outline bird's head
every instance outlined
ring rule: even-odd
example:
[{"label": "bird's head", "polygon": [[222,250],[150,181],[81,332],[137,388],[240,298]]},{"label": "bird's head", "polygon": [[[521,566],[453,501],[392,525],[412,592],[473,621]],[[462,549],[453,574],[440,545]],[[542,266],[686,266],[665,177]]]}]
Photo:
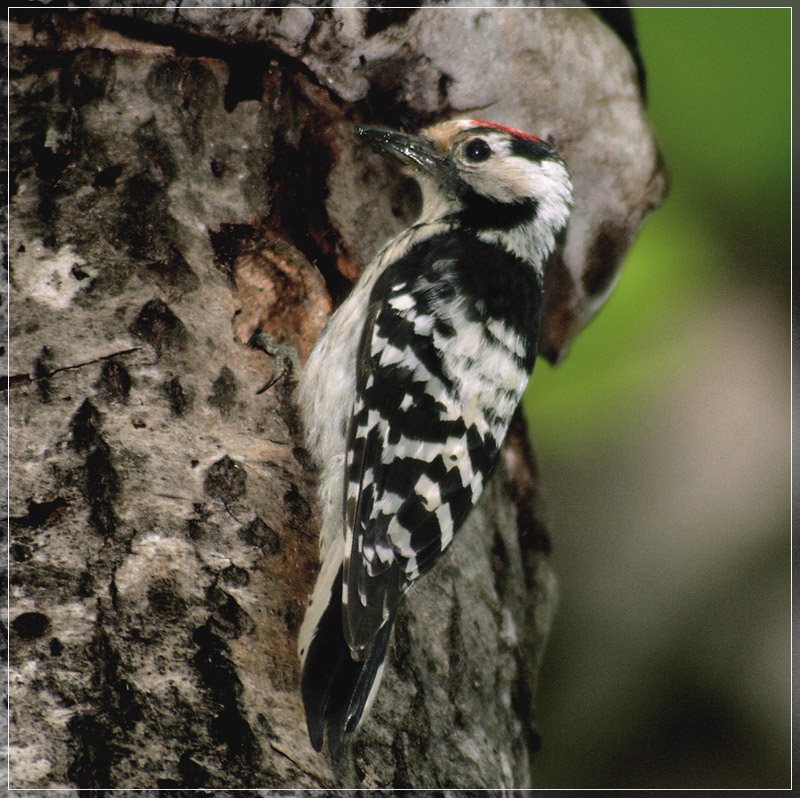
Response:
[{"label": "bird's head", "polygon": [[464,226],[482,230],[509,230],[521,227],[535,227],[543,234],[558,234],[567,224],[572,201],[572,185],[565,163],[549,143],[517,130],[481,120],[455,120],[434,125],[414,134],[374,127],[357,126],[356,133],[379,152],[403,164],[406,172],[416,178],[422,188],[423,204],[422,219],[459,215]]}]

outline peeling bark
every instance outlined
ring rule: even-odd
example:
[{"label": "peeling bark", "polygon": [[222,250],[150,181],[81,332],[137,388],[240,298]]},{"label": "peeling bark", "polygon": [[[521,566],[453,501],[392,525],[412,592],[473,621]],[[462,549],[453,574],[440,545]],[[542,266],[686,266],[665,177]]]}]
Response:
[{"label": "peeling bark", "polygon": [[577,213],[552,274],[543,355],[556,359],[609,291],[625,248],[663,192],[663,174],[636,83],[636,65],[612,31],[588,10],[291,10],[128,9],[13,12],[11,26],[10,662],[11,786],[17,788],[296,787],[525,787],[538,741],[532,708],[536,674],[556,597],[533,467],[522,428],[516,427],[497,473],[455,544],[400,610],[382,693],[346,761],[337,769],[309,747],[299,694],[296,636],[317,567],[315,477],[304,449],[288,377],[260,396],[256,393],[273,368],[267,356],[246,346],[257,328],[306,355],[326,317],[379,244],[415,216],[415,188],[375,156],[355,147],[353,121],[416,125],[455,115],[487,116],[553,138],[574,171]]}]

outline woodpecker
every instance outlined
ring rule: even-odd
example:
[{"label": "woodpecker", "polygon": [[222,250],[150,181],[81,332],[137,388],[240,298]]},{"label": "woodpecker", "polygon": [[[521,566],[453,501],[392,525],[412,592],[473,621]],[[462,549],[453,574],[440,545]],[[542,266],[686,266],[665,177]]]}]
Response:
[{"label": "woodpecker", "polygon": [[326,731],[329,749],[335,760],[343,755],[346,737],[355,731],[374,700],[381,679],[394,618],[403,596],[447,548],[483,490],[533,367],[539,339],[544,266],[569,220],[573,190],[566,164],[549,143],[514,129],[480,120],[456,120],[437,124],[414,134],[367,126],[356,126],[356,134],[376,150],[399,163],[421,185],[422,211],[418,221],[389,241],[364,270],[346,300],[331,317],[314,346],[298,384],[298,401],[310,451],[320,468],[320,572],[300,631],[301,687],[311,745],[321,751]]}]

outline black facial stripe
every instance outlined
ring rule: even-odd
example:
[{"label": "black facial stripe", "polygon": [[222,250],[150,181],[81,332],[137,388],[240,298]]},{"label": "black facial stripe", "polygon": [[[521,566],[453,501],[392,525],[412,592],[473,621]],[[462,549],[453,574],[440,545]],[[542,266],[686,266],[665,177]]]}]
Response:
[{"label": "black facial stripe", "polygon": [[556,151],[551,145],[542,140],[536,141],[518,138],[511,139],[511,151],[515,155],[527,158],[531,160],[538,161],[549,158],[558,158]]},{"label": "black facial stripe", "polygon": [[538,204],[534,198],[528,198],[516,203],[504,203],[479,195],[472,189],[465,186],[461,192],[464,208],[456,214],[462,226],[470,229],[507,230],[531,222],[536,215]]}]

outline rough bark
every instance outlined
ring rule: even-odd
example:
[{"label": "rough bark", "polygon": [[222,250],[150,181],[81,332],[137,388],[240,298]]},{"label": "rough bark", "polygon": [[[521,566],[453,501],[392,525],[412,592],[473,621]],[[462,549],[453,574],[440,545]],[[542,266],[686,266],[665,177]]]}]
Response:
[{"label": "rough bark", "polygon": [[416,193],[390,166],[352,141],[353,121],[416,125],[457,115],[486,117],[552,137],[572,167],[577,191],[576,212],[562,255],[551,263],[544,355],[556,360],[607,293],[624,250],[663,190],[663,176],[637,88],[635,64],[613,32],[587,10],[295,10],[14,12],[11,22],[11,313],[10,770],[12,787],[525,787],[537,742],[532,701],[537,668],[556,598],[531,468],[520,429],[478,508],[438,567],[409,597],[399,617],[386,676],[374,711],[339,769],[309,747],[299,695],[296,635],[317,566],[314,474],[302,445],[289,379],[258,395],[272,364],[245,344],[257,327],[305,355],[328,314],[377,245],[415,216]]}]

